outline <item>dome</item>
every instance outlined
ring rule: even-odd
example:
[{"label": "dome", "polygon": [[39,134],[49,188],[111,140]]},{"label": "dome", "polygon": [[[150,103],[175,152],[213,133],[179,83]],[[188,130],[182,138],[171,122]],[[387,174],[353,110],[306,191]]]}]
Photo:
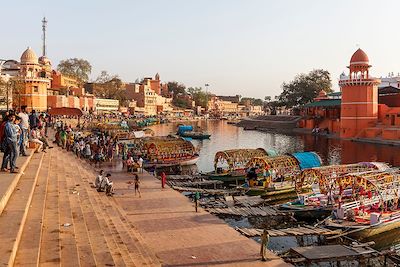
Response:
[{"label": "dome", "polygon": [[350,61],[350,65],[355,64],[369,64],[369,59],[367,55],[362,49],[358,49],[352,56]]},{"label": "dome", "polygon": [[20,58],[21,64],[38,64],[38,58],[34,51],[29,47],[23,52],[23,53]]}]

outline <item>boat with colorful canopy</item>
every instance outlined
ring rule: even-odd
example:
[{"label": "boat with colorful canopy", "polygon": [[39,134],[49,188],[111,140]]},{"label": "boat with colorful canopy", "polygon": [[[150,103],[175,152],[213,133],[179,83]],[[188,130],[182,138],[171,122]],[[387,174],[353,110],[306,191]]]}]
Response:
[{"label": "boat with colorful canopy", "polygon": [[351,173],[356,173],[377,170],[386,170],[390,167],[384,163],[368,162],[362,162],[360,163],[323,166],[314,168],[304,169],[297,175],[295,184],[296,192],[300,195],[304,190],[304,188],[312,187],[312,193],[303,194],[298,196],[296,200],[279,205],[279,209],[292,212],[297,220],[314,220],[323,218],[330,215],[335,205],[334,195],[338,192],[336,178]]},{"label": "boat with colorful canopy", "polygon": [[248,172],[255,172],[256,174],[243,186],[248,188],[247,195],[262,195],[266,197],[288,195],[284,197],[291,196],[291,195],[296,196],[295,183],[297,175],[299,174],[301,170],[321,166],[322,161],[318,154],[314,152],[296,152],[296,153],[272,157],[253,157],[248,163],[246,167],[251,170]]},{"label": "boat with colorful canopy", "polygon": [[151,138],[146,140],[145,140],[142,146],[142,150],[145,161],[145,166],[152,166],[161,167],[179,165],[192,165],[197,163],[199,156],[193,144],[189,141],[187,141],[181,138]]},{"label": "boat with colorful canopy", "polygon": [[[385,171],[370,171],[361,173],[351,174],[336,178],[336,182],[339,188],[339,203],[332,218],[325,220],[325,226],[335,229],[341,229],[347,235],[353,238],[362,240],[400,227],[400,209],[398,204],[400,196],[400,169],[390,169]],[[343,203],[342,199],[345,197],[346,193],[352,195],[353,201]]]},{"label": "boat with colorful canopy", "polygon": [[220,180],[226,182],[240,181],[244,181],[246,174],[247,169],[246,166],[249,160],[255,157],[260,157],[276,155],[276,152],[273,150],[266,150],[262,148],[258,148],[254,149],[234,149],[219,151],[215,154],[214,161],[214,171],[205,174],[209,179],[216,180]]}]

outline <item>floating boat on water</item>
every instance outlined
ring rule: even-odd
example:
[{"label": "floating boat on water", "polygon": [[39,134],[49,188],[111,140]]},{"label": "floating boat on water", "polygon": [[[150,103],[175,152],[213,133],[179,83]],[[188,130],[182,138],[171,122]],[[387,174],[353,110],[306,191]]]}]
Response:
[{"label": "floating boat on water", "polygon": [[[266,156],[262,157],[254,157],[248,162],[246,168],[249,169],[253,169],[256,174],[254,175],[250,175],[248,183],[243,186],[248,188],[247,195],[260,195],[267,197],[281,195],[296,196],[297,194],[295,184],[296,178],[302,169],[317,167],[321,166],[322,162],[318,154],[314,152],[299,152],[291,154],[271,157]],[[312,187],[303,187],[301,191],[309,191]]]},{"label": "floating boat on water", "polygon": [[199,158],[199,156],[195,148],[192,143],[181,138],[174,138],[171,137],[167,138],[163,138],[159,139],[151,138],[144,142],[142,146],[142,150],[144,151],[145,163],[144,167],[148,166],[165,167],[179,165],[183,166],[196,164]]},{"label": "floating boat on water", "polygon": [[400,209],[398,203],[400,196],[400,171],[397,169],[392,169],[385,171],[372,171],[354,174],[349,174],[338,178],[337,182],[340,188],[339,197],[341,198],[345,189],[351,189],[354,201],[343,203],[339,202],[333,217],[325,221],[325,226],[330,228],[343,230],[345,234],[353,238],[362,240],[400,227]]},{"label": "floating boat on water", "polygon": [[220,151],[215,154],[214,161],[214,171],[203,174],[210,179],[216,180],[220,180],[226,182],[241,182],[245,180],[247,170],[246,165],[251,158],[255,157],[260,156],[276,155],[276,152],[272,150],[266,150],[262,148],[255,149],[235,149]]},{"label": "floating boat on water", "polygon": [[[302,170],[296,178],[296,190],[300,195],[304,187],[308,188],[311,186],[313,193],[301,195],[295,200],[279,205],[279,209],[289,211],[293,213],[295,218],[299,220],[312,221],[323,219],[331,214],[335,206],[337,199],[335,196],[339,191],[339,187],[336,181],[337,178],[350,173],[356,173],[377,170],[386,170],[390,167],[383,163],[369,162],[361,162],[361,163],[325,166],[307,169]],[[342,200],[346,200],[346,196],[343,196]]]},{"label": "floating boat on water", "polygon": [[182,137],[196,139],[202,140],[205,139],[209,139],[211,135],[202,131],[193,131],[193,126],[189,125],[179,125],[178,128],[177,135],[178,135]]}]

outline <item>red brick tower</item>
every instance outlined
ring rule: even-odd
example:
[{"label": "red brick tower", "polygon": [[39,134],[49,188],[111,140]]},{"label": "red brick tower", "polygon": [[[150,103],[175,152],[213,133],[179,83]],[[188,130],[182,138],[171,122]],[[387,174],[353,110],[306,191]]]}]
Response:
[{"label": "red brick tower", "polygon": [[352,56],[348,67],[350,70],[349,76],[342,75],[339,84],[342,93],[341,112],[341,123],[340,136],[343,138],[347,138],[356,137],[363,129],[375,126],[378,115],[378,91],[377,86],[381,81],[368,75],[370,66],[368,57],[364,51],[359,48]]}]

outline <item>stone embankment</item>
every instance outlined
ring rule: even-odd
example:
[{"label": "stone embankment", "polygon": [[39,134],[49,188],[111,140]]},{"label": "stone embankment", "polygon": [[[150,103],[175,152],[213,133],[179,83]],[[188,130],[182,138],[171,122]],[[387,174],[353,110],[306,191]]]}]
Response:
[{"label": "stone embankment", "polygon": [[111,173],[117,188],[116,195],[109,197],[92,189],[92,183],[98,171],[85,161],[77,158],[74,154],[58,148],[48,150],[48,154],[32,153],[30,157],[22,157],[18,159],[20,174],[0,173],[0,193],[2,194],[0,216],[0,265],[5,266],[172,266],[205,266],[214,265],[237,266],[289,266],[278,257],[269,251],[267,263],[260,261],[259,251],[260,247],[256,242],[241,235],[221,220],[201,209],[196,214],[192,203],[184,196],[170,188],[162,189],[159,180],[147,173],[140,174],[142,191],[142,197],[135,196],[131,186],[132,176],[123,171],[118,161],[102,165]]},{"label": "stone embankment", "polygon": [[272,115],[268,115],[266,116],[260,116],[252,118],[248,118],[244,119],[237,124],[237,126],[242,127],[246,130],[259,130],[261,131],[266,130],[289,131],[293,130],[293,129],[298,127],[298,123],[301,119],[301,116],[297,116],[277,115],[276,116]]}]

